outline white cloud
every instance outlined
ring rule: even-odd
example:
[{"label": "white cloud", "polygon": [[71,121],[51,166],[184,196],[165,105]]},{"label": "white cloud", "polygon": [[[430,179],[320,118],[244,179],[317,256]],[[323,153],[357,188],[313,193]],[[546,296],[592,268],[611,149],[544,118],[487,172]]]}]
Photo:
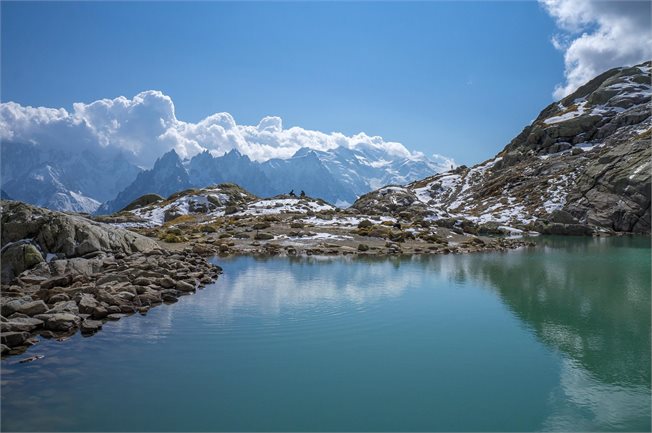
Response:
[{"label": "white cloud", "polygon": [[400,143],[386,141],[382,138],[361,133],[351,136],[336,132],[328,133],[295,127],[284,129],[282,119],[278,117],[265,117],[256,125],[238,125],[230,113],[215,113],[196,123],[185,122],[177,119],[172,99],[159,91],[145,91],[130,99],[122,96],[114,99],[104,99],[89,103],[74,103],[72,113],[64,109],[24,106],[11,102],[0,104],[0,139],[79,151],[98,146],[120,149],[133,156],[134,162],[150,167],[158,156],[173,148],[183,157],[190,157],[207,149],[217,156],[234,148],[255,160],[263,161],[273,158],[288,158],[303,146],[318,150],[327,150],[342,146],[350,148],[365,148],[381,152],[390,157],[401,157],[422,158],[422,153],[409,151]]},{"label": "white cloud", "polygon": [[597,75],[611,68],[639,63],[652,58],[652,32],[650,20],[651,9],[649,1],[630,1],[570,0],[539,0],[543,7],[555,20],[562,33],[552,37],[553,47],[564,52],[566,82],[557,86],[554,92],[555,98],[563,98]]}]

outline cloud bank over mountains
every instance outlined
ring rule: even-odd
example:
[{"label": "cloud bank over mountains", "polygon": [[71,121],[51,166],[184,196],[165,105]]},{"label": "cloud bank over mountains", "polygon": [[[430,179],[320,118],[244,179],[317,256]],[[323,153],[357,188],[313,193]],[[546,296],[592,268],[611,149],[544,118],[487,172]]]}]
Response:
[{"label": "cloud bank over mountains", "polygon": [[336,132],[328,133],[295,127],[284,129],[280,117],[265,117],[256,125],[238,125],[230,113],[215,113],[196,123],[185,122],[176,118],[174,104],[171,98],[159,91],[149,90],[140,93],[131,99],[121,96],[114,99],[104,99],[88,103],[75,103],[71,112],[61,108],[32,107],[10,102],[0,104],[0,140],[51,146],[72,151],[78,151],[99,146],[124,150],[138,164],[149,167],[159,156],[173,148],[182,158],[191,157],[207,149],[216,156],[235,149],[255,160],[261,162],[273,158],[288,158],[302,147],[325,151],[339,147],[376,151],[391,156],[419,159],[425,156],[418,152],[411,152],[402,143],[386,141],[381,137],[361,133],[351,136]]},{"label": "cloud bank over mountains", "polygon": [[553,94],[556,99],[564,97],[595,76],[609,69],[625,65],[633,65],[652,58],[651,5],[649,1],[553,0],[539,0],[544,9],[553,17],[561,32],[552,38],[553,45],[559,50],[564,52],[565,74],[566,82],[556,86]]}]

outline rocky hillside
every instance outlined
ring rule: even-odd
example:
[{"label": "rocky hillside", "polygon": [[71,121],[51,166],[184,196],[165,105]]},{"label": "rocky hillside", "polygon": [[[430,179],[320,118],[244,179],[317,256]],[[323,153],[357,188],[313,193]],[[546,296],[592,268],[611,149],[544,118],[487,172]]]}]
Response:
[{"label": "rocky hillside", "polygon": [[[155,195],[146,195],[134,201],[121,212],[107,216],[94,216],[96,220],[121,226],[158,240],[172,249],[182,245],[205,254],[298,255],[337,255],[358,254],[373,255],[396,254],[441,254],[512,248],[528,244],[520,239],[523,234],[520,230],[504,231],[494,226],[480,227],[468,224],[457,227],[446,220],[432,221],[413,217],[408,221],[398,222],[396,217],[384,215],[365,215],[353,208],[341,209],[322,200],[307,196],[283,195],[260,199],[234,184],[221,184],[206,188],[184,190],[165,199]],[[512,238],[487,238],[491,234],[513,234]]]},{"label": "rocky hillside", "polygon": [[404,187],[396,186],[385,187],[363,196],[354,203],[354,208],[364,213],[418,215],[431,219],[454,218],[468,220],[475,223],[495,223],[506,226],[532,229],[545,233],[587,234],[596,231],[650,233],[651,145],[651,109],[650,61],[638,66],[612,69],[595,78],[564,99],[550,105],[494,158],[469,168],[464,166],[414,182]]},{"label": "rocky hillside", "polygon": [[322,200],[308,197],[281,195],[269,198],[259,198],[235,184],[226,183],[199,189],[188,189],[173,194],[165,199],[159,196],[152,194],[145,195],[135,200],[119,212],[108,216],[97,216],[95,220],[133,228],[157,227],[169,223],[192,219],[209,220],[224,216],[239,217],[250,215],[261,215],[285,213],[301,213],[327,211],[334,211],[335,207]]}]

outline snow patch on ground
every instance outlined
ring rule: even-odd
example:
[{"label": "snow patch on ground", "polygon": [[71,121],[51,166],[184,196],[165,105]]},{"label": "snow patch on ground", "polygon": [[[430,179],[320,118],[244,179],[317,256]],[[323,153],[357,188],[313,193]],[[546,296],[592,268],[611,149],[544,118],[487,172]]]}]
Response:
[{"label": "snow patch on ground", "polygon": [[159,226],[164,223],[166,212],[170,211],[179,216],[186,215],[193,212],[194,209],[203,208],[207,210],[206,214],[212,216],[220,216],[224,214],[224,208],[231,203],[228,195],[223,193],[219,188],[203,189],[198,193],[180,197],[162,207],[157,205],[148,206],[131,211],[131,213],[145,221],[144,223],[129,223],[115,224],[124,227],[144,227]]},{"label": "snow patch on ground", "polygon": [[246,210],[238,212],[235,215],[264,215],[286,213],[306,213],[310,211],[315,212],[334,210],[335,208],[329,204],[297,198],[289,199],[263,199],[252,203],[248,205]]},{"label": "snow patch on ground", "polygon": [[575,110],[564,113],[560,115],[551,117],[544,120],[544,123],[549,125],[558,123],[579,117],[585,113],[585,108],[587,101],[583,99],[574,101],[577,106]]},{"label": "snow patch on ground", "polygon": [[316,226],[332,227],[343,226],[349,226],[356,227],[362,220],[367,219],[371,221],[375,224],[379,224],[386,221],[396,222],[396,218],[387,216],[380,216],[378,220],[373,219],[362,216],[360,217],[335,217],[331,219],[323,219],[316,217],[310,217],[303,220],[305,224],[310,224]]},{"label": "snow patch on ground", "polygon": [[277,240],[284,240],[291,241],[295,245],[300,245],[308,243],[314,243],[315,241],[336,240],[350,240],[354,237],[345,235],[340,235],[324,232],[318,232],[308,236],[300,236],[302,237],[294,236],[280,235],[274,238]]}]

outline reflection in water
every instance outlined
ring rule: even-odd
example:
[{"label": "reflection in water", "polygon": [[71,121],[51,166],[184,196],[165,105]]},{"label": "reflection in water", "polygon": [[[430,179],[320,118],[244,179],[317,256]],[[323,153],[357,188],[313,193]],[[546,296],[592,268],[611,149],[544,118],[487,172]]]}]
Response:
[{"label": "reflection in water", "polygon": [[649,430],[650,402],[649,387],[642,385],[619,385],[601,382],[581,365],[574,360],[566,358],[562,360],[560,386],[551,396],[550,401],[553,411],[544,424],[544,429],[552,431],[563,431],[578,430],[582,431],[603,430],[617,430],[630,431],[629,425],[636,424],[643,427],[635,430]]},{"label": "reflection in water", "polygon": [[[420,256],[403,259],[366,259],[367,266],[342,266],[341,260],[293,259],[291,267],[283,266],[270,272],[269,263],[255,262],[228,282],[215,302],[217,314],[228,317],[234,308],[251,308],[265,314],[278,314],[281,310],[347,302],[362,304],[400,295],[411,286],[418,287],[436,276],[461,285],[471,282],[494,289],[506,305],[546,345],[564,354],[559,387],[549,398],[554,411],[543,427],[547,430],[617,429],[636,418],[644,425],[650,424],[650,324],[650,257],[649,240],[644,238],[597,239],[549,238],[538,239],[538,249],[516,253],[457,256]],[[410,262],[420,262],[424,267],[409,266]]]},{"label": "reflection in water", "polygon": [[275,261],[258,260],[249,264],[247,268],[234,276],[224,275],[223,289],[216,291],[215,308],[214,313],[223,316],[229,316],[232,310],[247,308],[266,315],[278,315],[282,309],[297,309],[334,307],[347,302],[361,305],[387,297],[398,297],[408,286],[419,284],[423,276],[411,269],[404,273],[396,273],[394,269],[400,262],[376,263],[372,266],[348,266],[340,260],[330,260],[322,258],[292,259],[289,265]]},{"label": "reflection in water", "polygon": [[[495,289],[503,301],[523,323],[534,331],[540,341],[566,355],[562,365],[560,387],[550,399],[555,411],[544,427],[548,430],[618,429],[637,419],[650,430],[650,352],[651,348],[650,281],[650,259],[649,238],[604,239],[542,238],[538,241],[539,248],[519,254],[465,256],[463,260],[450,260],[451,267],[437,267],[456,280],[475,280]],[[569,404],[583,410],[569,410]],[[586,412],[585,418],[577,417]]]},{"label": "reflection in water", "polygon": [[492,286],[503,300],[522,321],[533,329],[543,342],[565,353],[595,375],[598,380],[613,384],[650,385],[650,251],[643,254],[629,247],[639,239],[614,240],[628,247],[609,254],[601,254],[604,240],[587,243],[571,239],[547,241],[551,245],[532,254],[510,255],[498,259],[494,256],[475,256],[464,271],[472,278],[478,278]]},{"label": "reflection in water", "polygon": [[[36,363],[17,365],[3,360],[3,415],[12,415],[2,429],[29,428],[17,413],[29,414],[33,427],[57,426],[57,430],[95,426],[92,396],[81,397],[90,383],[103,381],[91,367],[119,365],[119,378],[138,385],[158,405],[165,382],[160,377],[182,377],[176,386],[186,386],[193,397],[206,382],[220,384],[233,392],[221,405],[233,404],[234,414],[239,390],[272,395],[278,389],[271,373],[283,375],[284,398],[304,394],[303,382],[294,378],[304,367],[305,381],[315,364],[327,382],[316,381],[310,391],[318,389],[328,398],[328,377],[345,377],[356,361],[366,366],[370,386],[377,386],[373,368],[409,402],[400,410],[395,403],[383,412],[405,415],[426,402],[464,412],[483,384],[453,376],[449,389],[445,388],[446,369],[483,380],[483,375],[499,372],[505,359],[525,359],[516,346],[523,343],[553,354],[554,371],[542,373],[535,364],[531,375],[548,374],[551,379],[532,391],[523,407],[535,407],[524,425],[547,430],[650,430],[650,251],[648,238],[599,239],[539,238],[537,248],[505,253],[403,258],[279,258],[218,260],[227,270],[214,286],[184,298],[176,305],[158,307],[144,317],[132,317],[105,325],[106,329],[88,340],[77,336],[65,343],[44,342],[34,348],[48,356]],[[479,314],[478,303],[494,303],[501,314],[483,309],[487,329],[509,331],[510,344],[492,340],[495,349],[481,347],[483,336],[473,316]],[[105,384],[97,411],[121,401],[121,391]],[[350,382],[342,381],[332,390],[338,403],[346,398],[338,387],[347,382],[348,393],[355,392],[365,372],[357,372]],[[511,372],[498,382],[498,388],[516,389],[530,372],[521,375]],[[181,407],[191,420],[201,420],[218,409],[198,409],[196,404]],[[463,369],[470,357],[486,357],[486,372]],[[356,400],[361,408],[382,394],[374,392]],[[158,354],[156,372],[148,376],[150,354]],[[374,365],[378,357],[396,367],[396,371]],[[430,377],[437,377],[436,387],[418,388]],[[71,417],[64,414],[85,402],[88,406]],[[420,424],[416,416],[410,420],[418,431],[434,424]],[[510,396],[494,395],[497,405],[510,401]],[[66,390],[56,388],[56,399],[49,385],[64,382]],[[336,419],[345,420],[347,407],[340,407]],[[469,419],[482,419],[483,413],[468,413]],[[252,394],[243,406],[247,411],[255,398]],[[270,399],[263,407],[280,410]],[[179,365],[194,365],[197,371],[180,369]],[[269,372],[256,369],[258,358]],[[496,424],[498,431],[517,424]],[[109,424],[116,429],[137,424]],[[448,316],[437,307],[443,306],[452,312]],[[529,338],[521,340],[511,327]],[[311,357],[313,352],[333,358]],[[210,388],[208,401],[217,398]],[[319,339],[336,344],[319,344]],[[459,407],[451,402],[460,397]],[[116,354],[107,348],[116,345]],[[107,367],[106,374],[117,374]]]}]

